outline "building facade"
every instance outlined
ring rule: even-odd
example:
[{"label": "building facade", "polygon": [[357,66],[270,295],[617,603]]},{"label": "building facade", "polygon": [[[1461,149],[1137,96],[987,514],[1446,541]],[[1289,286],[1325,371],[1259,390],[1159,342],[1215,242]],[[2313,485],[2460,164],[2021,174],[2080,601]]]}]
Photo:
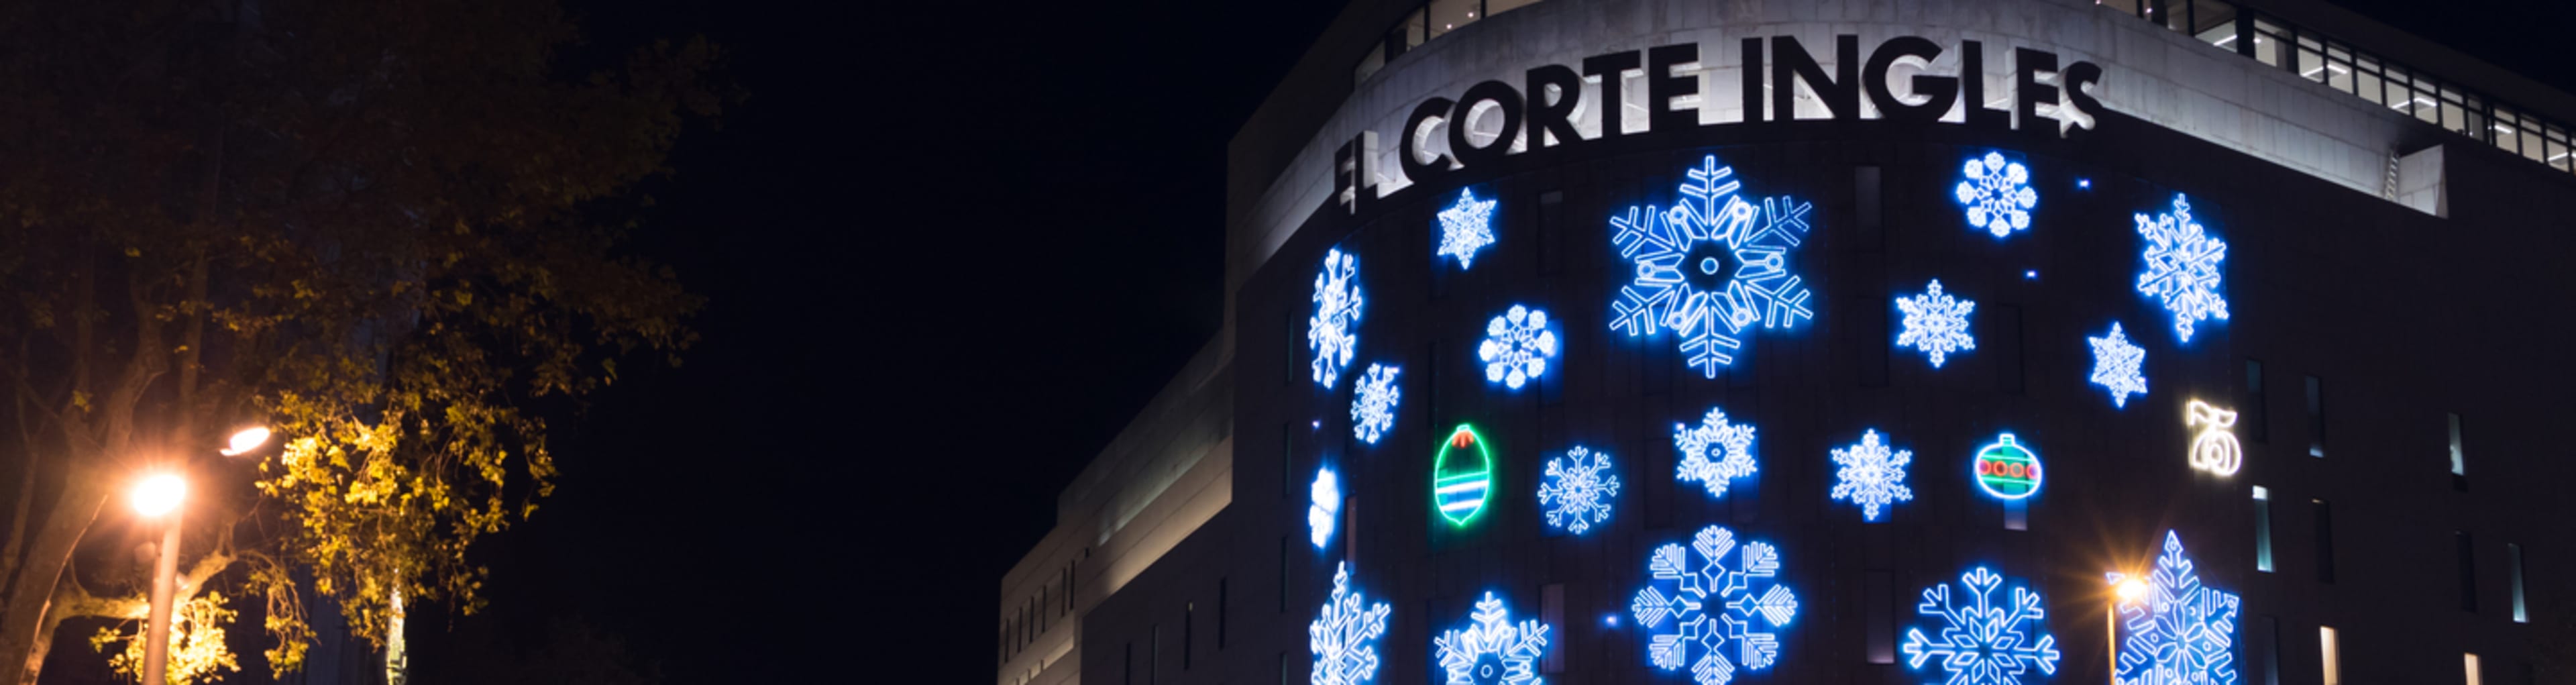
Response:
[{"label": "building facade", "polygon": [[1347,8],[1239,134],[1230,151],[1226,327],[1062,497],[1057,530],[1003,581],[998,684],[1957,682],[2532,683],[2564,680],[2576,531],[2547,499],[2575,470],[2548,431],[2575,411],[2555,295],[2574,291],[2576,163],[2567,140],[2576,98],[2316,2],[2010,0],[1855,3],[1674,0],[1358,2]]}]

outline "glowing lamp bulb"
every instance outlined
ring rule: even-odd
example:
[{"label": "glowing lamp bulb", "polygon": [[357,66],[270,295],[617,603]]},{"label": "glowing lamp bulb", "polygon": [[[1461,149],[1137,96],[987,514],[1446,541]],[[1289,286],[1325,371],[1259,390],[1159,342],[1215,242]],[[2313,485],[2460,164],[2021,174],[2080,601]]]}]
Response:
[{"label": "glowing lamp bulb", "polygon": [[2116,585],[2115,592],[2122,602],[2135,602],[2144,595],[2147,589],[2146,584],[2134,578],[2129,578],[2121,581]]},{"label": "glowing lamp bulb", "polygon": [[237,456],[261,447],[268,441],[272,434],[271,429],[261,426],[254,426],[235,433],[229,440],[228,447],[220,452],[223,456]]},{"label": "glowing lamp bulb", "polygon": [[157,517],[175,510],[186,497],[187,482],[178,475],[164,473],[148,477],[135,487],[131,495],[133,504],[137,512],[146,517]]}]

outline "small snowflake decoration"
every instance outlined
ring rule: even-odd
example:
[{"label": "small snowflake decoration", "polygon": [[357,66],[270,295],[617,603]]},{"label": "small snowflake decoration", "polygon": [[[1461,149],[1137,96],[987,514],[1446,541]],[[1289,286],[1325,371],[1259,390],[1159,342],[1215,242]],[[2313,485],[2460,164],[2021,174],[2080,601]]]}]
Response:
[{"label": "small snowflake decoration", "polygon": [[2029,173],[2021,163],[2009,162],[1999,152],[1989,152],[1982,158],[1972,158],[1966,162],[1963,171],[1966,178],[1956,186],[1955,193],[1959,202],[1966,207],[1967,218],[1973,226],[1985,229],[1997,238],[2007,237],[2011,232],[2028,229],[2031,222],[2030,211],[2037,205],[2037,193],[2029,184]]},{"label": "small snowflake decoration", "polygon": [[1362,594],[1350,588],[1347,562],[1337,566],[1333,591],[1314,622],[1310,623],[1310,651],[1315,660],[1310,673],[1310,685],[1354,685],[1374,680],[1379,663],[1375,642],[1384,635],[1391,607],[1383,602],[1365,603]]},{"label": "small snowflake decoration", "polygon": [[2137,292],[2157,297],[2174,318],[2174,328],[2184,342],[2190,341],[2196,322],[2208,319],[2228,320],[2230,316],[2224,297],[2218,292],[2222,284],[2221,262],[2226,258],[2227,243],[2207,233],[2202,225],[2193,219],[2186,197],[2177,193],[2170,212],[2152,217],[2142,213],[2133,215],[2137,232],[2148,241],[2144,249],[2145,269],[2137,276]]},{"label": "small snowflake decoration", "polygon": [[1513,305],[1505,315],[1494,317],[1487,327],[1487,338],[1480,344],[1478,356],[1486,364],[1486,376],[1489,382],[1502,382],[1515,391],[1544,374],[1548,367],[1548,359],[1557,354],[1557,338],[1548,326],[1548,316],[1544,311],[1528,309],[1520,305]]},{"label": "small snowflake decoration", "polygon": [[1308,519],[1311,543],[1319,549],[1325,547],[1336,527],[1336,518],[1342,502],[1342,495],[1338,485],[1337,475],[1328,468],[1320,469],[1310,488],[1310,504]]},{"label": "small snowflake decoration", "polygon": [[1902,331],[1896,343],[1898,347],[1911,346],[1925,352],[1934,368],[1942,367],[1949,352],[1975,349],[1975,340],[1970,332],[1967,318],[1976,305],[1974,301],[1954,298],[1944,292],[1939,280],[1931,281],[1926,292],[1920,296],[1899,298],[1895,301],[1903,314]]},{"label": "small snowflake decoration", "polygon": [[1356,256],[1337,249],[1329,251],[1322,271],[1314,281],[1314,313],[1309,319],[1308,343],[1315,356],[1311,363],[1313,380],[1326,388],[1333,387],[1342,371],[1352,362],[1356,345],[1356,325],[1360,317],[1363,301],[1356,277]]},{"label": "small snowflake decoration", "polygon": [[1947,685],[2018,685],[2033,666],[2052,676],[2062,654],[2055,648],[2053,635],[2045,633],[2045,611],[2040,595],[2023,587],[2012,588],[2010,606],[1994,606],[1992,595],[2004,578],[1981,566],[1962,575],[1960,585],[1967,598],[1953,596],[1947,583],[1924,590],[1917,614],[1941,618],[1943,624],[1937,640],[1926,636],[1922,627],[1910,628],[1901,649],[1908,657],[1909,669],[1920,670],[1931,657],[1941,657],[1940,666],[1948,675]]},{"label": "small snowflake decoration", "polygon": [[1681,456],[1676,468],[1676,479],[1683,482],[1700,481],[1712,498],[1724,497],[1731,480],[1749,476],[1758,470],[1751,448],[1756,428],[1750,425],[1731,423],[1721,408],[1711,408],[1697,427],[1676,423],[1674,441]]},{"label": "small snowflake decoration", "polygon": [[1880,436],[1873,430],[1867,430],[1861,443],[1831,451],[1832,461],[1839,466],[1836,484],[1830,492],[1830,499],[1851,501],[1863,507],[1865,521],[1875,521],[1882,507],[1892,508],[1892,502],[1912,500],[1911,490],[1904,483],[1912,456],[1910,450],[1894,450],[1881,443]]},{"label": "small snowflake decoration", "polygon": [[1578,535],[1587,531],[1593,524],[1606,522],[1610,515],[1612,503],[1621,488],[1607,453],[1594,453],[1582,446],[1570,448],[1562,457],[1551,459],[1546,466],[1545,478],[1537,494],[1545,512],[1547,524]]},{"label": "small snowflake decoration", "polygon": [[1765,670],[1775,663],[1780,647],[1778,629],[1793,620],[1798,607],[1793,591],[1775,581],[1781,562],[1776,548],[1753,540],[1739,546],[1731,530],[1713,525],[1700,530],[1687,550],[1680,544],[1666,544],[1651,554],[1649,566],[1653,581],[1636,594],[1631,607],[1639,626],[1653,632],[1649,651],[1650,663],[1664,670],[1678,670],[1687,662],[1698,685],[1724,685],[1733,679],[1736,669]]},{"label": "small snowflake decoration", "polygon": [[2117,408],[2125,408],[2125,398],[2131,394],[2147,394],[2146,383],[2141,371],[2144,350],[2130,342],[2125,336],[2119,323],[2114,321],[2113,330],[2105,337],[2087,337],[2093,351],[2094,363],[2090,382],[2107,388]]},{"label": "small snowflake decoration", "polygon": [[1679,189],[1685,199],[1667,211],[1645,206],[1642,220],[1637,206],[1611,219],[1614,246],[1633,266],[1633,278],[1614,300],[1610,328],[1633,337],[1653,335],[1668,327],[1677,333],[1689,363],[1713,380],[1749,335],[1748,328],[1758,321],[1763,329],[1782,328],[1811,317],[1810,292],[1789,268],[1788,254],[1802,243],[1811,206],[1784,196],[1747,201],[1730,167],[1718,167],[1713,154],[1689,172]]},{"label": "small snowflake decoration", "polygon": [[[2203,585],[2174,531],[2169,530],[2155,570],[2151,573],[2140,596],[2116,604],[2126,633],[2116,657],[2115,682],[2119,685],[2234,685],[2237,677],[2233,653],[2240,600],[2239,596]],[[2115,586],[2126,579],[2116,572],[2108,577]]]},{"label": "small snowflake decoration", "polygon": [[1447,674],[1447,685],[1539,685],[1544,682],[1534,672],[1535,662],[1545,654],[1550,626],[1534,620],[1511,623],[1504,603],[1488,591],[1470,615],[1471,625],[1464,630],[1452,629],[1435,638],[1435,655]]},{"label": "small snowflake decoration", "polygon": [[1470,190],[1462,189],[1459,200],[1450,207],[1438,213],[1437,218],[1442,230],[1442,237],[1436,255],[1455,257],[1463,270],[1468,269],[1476,253],[1496,241],[1490,226],[1490,219],[1499,200],[1476,200]]},{"label": "small snowflake decoration", "polygon": [[1355,380],[1355,391],[1351,414],[1355,436],[1365,443],[1376,444],[1391,427],[1400,398],[1400,390],[1395,384],[1396,377],[1400,372],[1400,367],[1388,366],[1372,363],[1363,376]]}]

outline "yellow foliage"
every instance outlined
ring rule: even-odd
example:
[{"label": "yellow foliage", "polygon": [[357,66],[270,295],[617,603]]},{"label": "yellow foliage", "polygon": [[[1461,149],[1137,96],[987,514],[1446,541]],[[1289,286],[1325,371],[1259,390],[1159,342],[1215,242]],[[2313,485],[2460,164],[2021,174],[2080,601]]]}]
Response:
[{"label": "yellow foliage", "polygon": [[[172,685],[220,681],[225,673],[241,671],[236,658],[225,644],[226,626],[237,617],[237,612],[225,607],[225,597],[219,592],[209,591],[174,608],[165,680]],[[147,643],[142,633],[148,628],[144,621],[136,620],[100,629],[89,641],[93,648],[105,654],[111,645],[123,645],[108,660],[114,674],[140,682]]]}]

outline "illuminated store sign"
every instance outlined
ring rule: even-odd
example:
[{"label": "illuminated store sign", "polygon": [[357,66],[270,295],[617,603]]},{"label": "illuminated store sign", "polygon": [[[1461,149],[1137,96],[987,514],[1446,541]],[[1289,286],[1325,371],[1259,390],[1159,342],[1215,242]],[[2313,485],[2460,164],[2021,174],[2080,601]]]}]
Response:
[{"label": "illuminated store sign", "polygon": [[[1527,69],[1523,85],[1488,79],[1470,86],[1456,98],[1434,97],[1419,102],[1389,139],[1398,141],[1397,159],[1403,178],[1416,185],[1431,184],[1452,171],[1487,165],[1515,152],[1589,143],[1630,135],[1672,135],[1702,126],[1698,106],[1715,106],[1720,94],[1702,92],[1704,70],[1734,68],[1744,75],[1734,96],[1745,124],[1797,120],[1797,99],[1810,92],[1832,120],[1858,120],[1869,116],[1861,105],[1864,95],[1882,119],[1918,123],[1944,122],[1955,105],[1962,110],[1959,123],[1981,128],[2055,132],[2062,137],[2096,127],[2095,115],[2107,110],[2086,90],[2104,75],[2100,66],[2079,60],[2061,68],[2056,53],[2025,48],[2011,50],[2012,93],[1989,96],[1982,78],[1958,76],[1983,74],[1988,56],[1980,41],[1963,41],[1949,48],[1922,37],[1901,36],[1879,43],[1864,61],[1858,36],[1844,34],[1833,39],[1831,72],[1797,38],[1786,36],[1741,39],[1731,61],[1693,42],[1587,56],[1577,67],[1551,64]],[[1353,214],[1361,201],[1380,197],[1376,164],[1379,131],[1364,131],[1335,151],[1333,197]],[[1620,93],[1632,74],[1640,74],[1646,93],[1643,121],[1628,121],[1630,108]],[[1464,123],[1487,111],[1499,114],[1500,128],[1479,146]],[[1586,138],[1577,123],[1584,111],[1598,111],[1598,133]],[[1955,50],[1957,69],[1948,73],[1931,73],[1931,66]],[[1890,75],[1902,66],[1915,71],[1900,87],[1891,87]],[[1597,83],[1599,103],[1584,101],[1585,84]],[[1435,147],[1436,131],[1446,128],[1445,148]],[[2010,109],[1993,109],[1989,104],[2006,101]]]},{"label": "illuminated store sign", "polygon": [[2218,408],[2194,399],[2187,406],[2186,425],[2200,427],[2190,446],[2188,462],[2194,468],[2222,476],[2232,476],[2242,467],[2242,449],[2231,429],[2237,419],[2237,412]]},{"label": "illuminated store sign", "polygon": [[2010,500],[2028,498],[2042,486],[2042,467],[2037,454],[2017,442],[2015,436],[2009,433],[2000,434],[1998,441],[1981,449],[1973,460],[1977,482],[1981,488],[1994,497]]},{"label": "illuminated store sign", "polygon": [[1485,444],[1471,426],[1462,424],[1443,443],[1435,458],[1434,479],[1434,502],[1441,516],[1455,525],[1466,525],[1483,510],[1492,488],[1492,460]]}]

